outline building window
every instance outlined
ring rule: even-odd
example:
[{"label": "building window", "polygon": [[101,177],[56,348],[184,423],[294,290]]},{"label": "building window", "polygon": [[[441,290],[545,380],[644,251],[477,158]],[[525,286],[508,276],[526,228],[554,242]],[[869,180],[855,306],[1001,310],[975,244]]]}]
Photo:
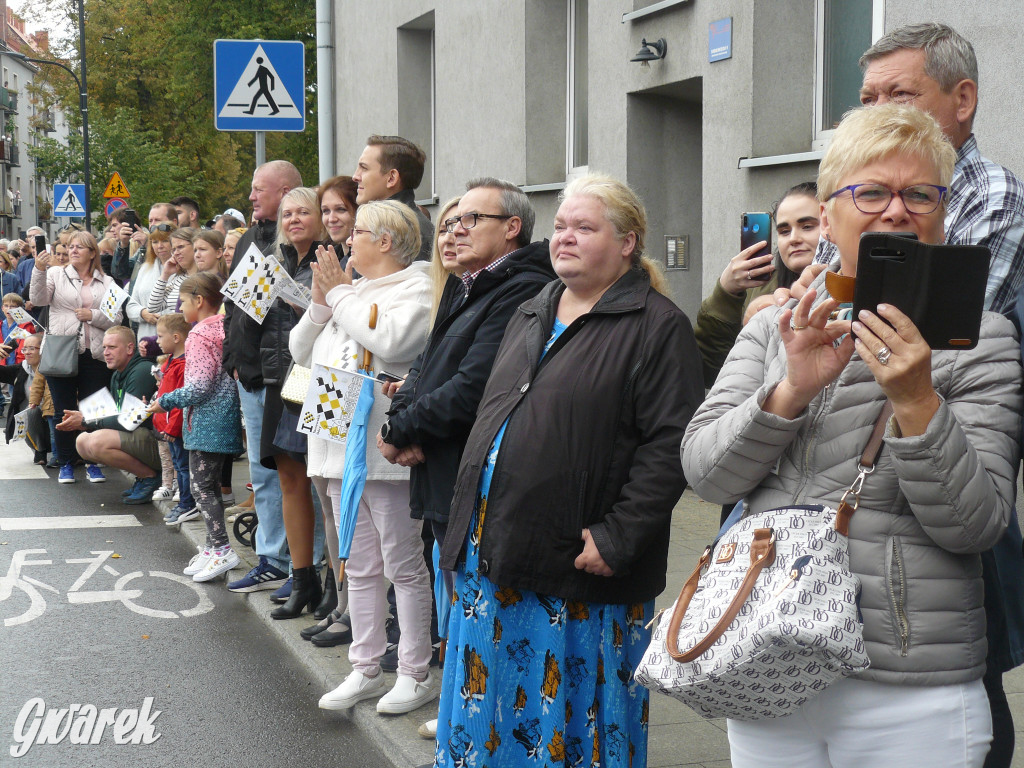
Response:
[{"label": "building window", "polygon": [[567,169],[570,175],[574,173],[585,172],[588,162],[588,0],[567,0],[568,16],[567,33]]},{"label": "building window", "polygon": [[861,55],[884,33],[884,0],[816,0],[816,35],[815,54],[816,58],[814,136],[814,149],[826,147],[836,126],[846,111],[859,105],[859,92],[862,80],[862,74],[858,62]]},{"label": "building window", "polygon": [[436,116],[435,44],[434,11],[430,12],[398,28],[398,118],[399,134],[421,146],[427,156],[423,178],[417,189],[417,203],[428,205],[436,202],[436,175],[435,170],[436,144],[435,136]]}]

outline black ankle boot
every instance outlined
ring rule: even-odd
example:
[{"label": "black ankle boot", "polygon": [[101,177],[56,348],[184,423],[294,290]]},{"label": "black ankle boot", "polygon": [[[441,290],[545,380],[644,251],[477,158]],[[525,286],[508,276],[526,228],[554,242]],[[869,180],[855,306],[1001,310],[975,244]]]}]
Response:
[{"label": "black ankle boot", "polygon": [[333,568],[327,566],[323,590],[323,597],[319,604],[314,611],[314,617],[318,620],[322,620],[328,616],[338,605],[338,595],[335,577]]},{"label": "black ankle boot", "polygon": [[290,619],[298,617],[307,608],[312,612],[322,599],[322,588],[314,566],[303,568],[293,569],[293,584],[291,594],[286,602],[271,612],[271,619]]}]

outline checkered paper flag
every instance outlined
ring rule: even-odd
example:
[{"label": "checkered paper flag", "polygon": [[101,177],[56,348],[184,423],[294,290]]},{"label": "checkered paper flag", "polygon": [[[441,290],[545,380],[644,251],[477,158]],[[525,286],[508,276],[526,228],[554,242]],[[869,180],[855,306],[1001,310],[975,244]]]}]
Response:
[{"label": "checkered paper flag", "polygon": [[83,399],[79,402],[79,409],[85,421],[95,421],[112,416],[118,415],[118,408],[112,395],[108,389],[104,388]]},{"label": "checkered paper flag", "polygon": [[354,372],[346,371],[317,364],[312,369],[309,391],[299,416],[297,431],[337,443],[345,444],[359,397],[363,381],[370,377]]},{"label": "checkered paper flag", "polygon": [[112,281],[103,296],[100,303],[99,310],[111,323],[117,323],[117,314],[122,305],[129,299],[129,294]]},{"label": "checkered paper flag", "polygon": [[121,410],[117,419],[119,424],[129,432],[133,431],[148,419],[150,414],[147,411],[147,406],[139,399],[129,393],[125,393],[122,401]]},{"label": "checkered paper flag", "polygon": [[265,318],[276,297],[275,287],[282,276],[287,278],[287,273],[274,257],[265,255],[253,244],[244,254],[241,262],[222,289],[222,294],[261,325]]},{"label": "checkered paper flag", "polygon": [[14,415],[15,425],[11,440],[23,440],[27,434],[27,416],[30,409],[26,409]]},{"label": "checkered paper flag", "polygon": [[34,318],[26,310],[21,307],[13,307],[8,311],[11,317],[17,325],[21,325],[25,323],[35,323]]},{"label": "checkered paper flag", "polygon": [[11,330],[6,338],[7,341],[16,341],[28,338],[32,335],[28,331],[18,326],[14,326]]}]

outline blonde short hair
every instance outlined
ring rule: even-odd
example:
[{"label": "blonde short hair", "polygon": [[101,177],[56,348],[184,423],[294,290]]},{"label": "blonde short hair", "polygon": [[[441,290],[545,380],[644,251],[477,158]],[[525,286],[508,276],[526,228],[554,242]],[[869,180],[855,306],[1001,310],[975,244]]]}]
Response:
[{"label": "blonde short hair", "polygon": [[362,227],[369,230],[373,241],[378,241],[383,234],[388,234],[392,241],[392,255],[396,262],[404,268],[411,264],[418,254],[421,244],[421,237],[418,221],[413,212],[407,205],[393,200],[371,201],[360,206],[357,211],[357,221],[361,223]]},{"label": "blonde short hair", "polygon": [[136,337],[134,332],[126,326],[118,325],[107,329],[104,335],[113,335],[119,337],[124,343],[129,344],[134,348],[136,345]]},{"label": "blonde short hair", "polygon": [[938,173],[937,184],[948,187],[951,181],[957,154],[937,122],[928,112],[907,106],[889,103],[882,105],[856,108],[847,112],[835,130],[831,143],[820,164],[818,178],[819,201],[827,203],[840,186],[840,182],[851,174],[871,164],[895,155],[907,155],[919,157],[931,163]]}]

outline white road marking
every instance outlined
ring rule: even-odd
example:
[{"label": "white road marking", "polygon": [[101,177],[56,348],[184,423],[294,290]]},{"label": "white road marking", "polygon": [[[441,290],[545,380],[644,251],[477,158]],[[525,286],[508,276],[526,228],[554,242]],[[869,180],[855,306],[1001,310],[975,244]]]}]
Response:
[{"label": "white road marking", "polygon": [[49,477],[43,467],[32,463],[33,455],[32,451],[24,441],[15,441],[9,444],[0,440],[0,480],[12,480],[21,479],[44,480]]},{"label": "white road marking", "polygon": [[111,515],[64,516],[50,517],[22,517],[0,518],[0,530],[10,531],[17,530],[43,530],[93,528],[142,527],[142,523],[132,514]]}]

